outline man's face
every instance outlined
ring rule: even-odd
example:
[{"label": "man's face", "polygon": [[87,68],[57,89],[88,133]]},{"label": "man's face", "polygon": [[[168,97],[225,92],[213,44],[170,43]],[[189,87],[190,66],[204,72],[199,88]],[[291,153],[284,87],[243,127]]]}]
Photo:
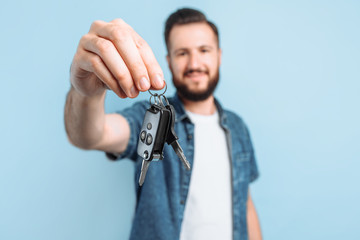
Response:
[{"label": "man's face", "polygon": [[175,25],[170,32],[169,39],[169,52],[167,58],[170,70],[172,72],[174,84],[177,89],[180,96],[192,101],[199,101],[204,100],[211,96],[216,87],[219,77],[219,67],[221,60],[221,51],[218,47],[218,41],[214,32],[207,23],[190,23],[192,24],[179,25]]}]

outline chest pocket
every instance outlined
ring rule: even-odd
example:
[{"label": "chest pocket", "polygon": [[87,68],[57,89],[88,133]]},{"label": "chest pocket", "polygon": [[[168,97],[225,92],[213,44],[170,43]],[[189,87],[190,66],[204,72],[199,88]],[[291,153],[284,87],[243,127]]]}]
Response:
[{"label": "chest pocket", "polygon": [[234,167],[233,176],[234,174],[234,180],[236,181],[245,182],[249,182],[250,174],[250,166],[251,152],[236,152],[234,155],[233,163]]}]

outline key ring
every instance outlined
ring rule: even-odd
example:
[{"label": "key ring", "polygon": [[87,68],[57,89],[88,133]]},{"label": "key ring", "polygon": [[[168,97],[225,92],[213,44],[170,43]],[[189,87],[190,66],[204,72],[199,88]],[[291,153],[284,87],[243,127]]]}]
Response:
[{"label": "key ring", "polygon": [[154,95],[150,90],[149,88],[148,92],[153,96],[154,96],[154,97],[159,95],[160,96],[165,94],[167,90],[167,85],[165,81],[165,89],[163,93],[159,94],[155,93]]},{"label": "key ring", "polygon": [[155,94],[151,94],[151,95],[149,99],[150,104],[152,105],[152,98],[154,98],[154,103],[155,105],[159,105],[160,100],[161,100],[159,95],[156,93]]},{"label": "key ring", "polygon": [[169,103],[167,99],[164,94],[165,94],[167,90],[167,85],[165,81],[165,88],[164,92],[160,94],[154,93],[151,92],[149,88],[148,92],[151,94],[149,101],[151,105],[152,103],[151,101],[153,97],[155,102],[154,104],[156,105],[160,105],[164,106],[163,101],[162,103],[161,97],[163,97],[168,106],[169,104]]},{"label": "key ring", "polygon": [[[152,106],[152,99],[153,97],[155,102],[153,103],[156,105],[164,106],[168,105],[170,105],[169,101],[168,100],[165,96],[165,95],[152,94],[154,95],[150,96],[149,101]],[[161,97],[163,98],[166,104],[167,105],[164,105],[163,101],[162,101]]]},{"label": "key ring", "polygon": [[[159,99],[160,101],[162,96],[165,101],[167,105],[171,105],[170,104],[168,100],[165,96],[166,95],[161,94],[160,96],[159,94]],[[161,102],[162,102],[162,101],[161,100]]]},{"label": "key ring", "polygon": [[162,96],[168,106],[169,104],[169,103],[167,99],[164,95],[160,94],[162,95],[159,95],[155,93],[156,94],[152,94],[149,99],[150,104],[152,105],[152,98],[154,98],[154,102],[155,100],[154,104],[160,106],[165,107],[165,106],[161,98]]}]

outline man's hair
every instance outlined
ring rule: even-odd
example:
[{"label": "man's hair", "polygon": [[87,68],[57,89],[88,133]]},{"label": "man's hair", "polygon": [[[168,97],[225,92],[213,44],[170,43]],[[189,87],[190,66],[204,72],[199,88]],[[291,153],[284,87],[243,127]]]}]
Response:
[{"label": "man's hair", "polygon": [[165,37],[165,41],[167,48],[168,51],[169,49],[169,38],[170,32],[174,26],[179,25],[181,25],[193,23],[199,23],[203,22],[208,24],[214,32],[217,38],[218,46],[219,48],[219,35],[217,27],[213,23],[209,21],[203,13],[197,10],[189,8],[182,8],[171,14],[166,21],[165,25],[165,29],[164,33]]}]

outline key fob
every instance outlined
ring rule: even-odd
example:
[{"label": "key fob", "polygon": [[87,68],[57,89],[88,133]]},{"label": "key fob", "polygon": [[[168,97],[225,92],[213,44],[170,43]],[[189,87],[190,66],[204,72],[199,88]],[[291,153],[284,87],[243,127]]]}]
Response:
[{"label": "key fob", "polygon": [[159,160],[163,160],[163,149],[167,136],[169,125],[170,111],[164,107],[154,104],[148,109],[147,109],[139,136],[137,151],[138,155],[147,161]]}]

